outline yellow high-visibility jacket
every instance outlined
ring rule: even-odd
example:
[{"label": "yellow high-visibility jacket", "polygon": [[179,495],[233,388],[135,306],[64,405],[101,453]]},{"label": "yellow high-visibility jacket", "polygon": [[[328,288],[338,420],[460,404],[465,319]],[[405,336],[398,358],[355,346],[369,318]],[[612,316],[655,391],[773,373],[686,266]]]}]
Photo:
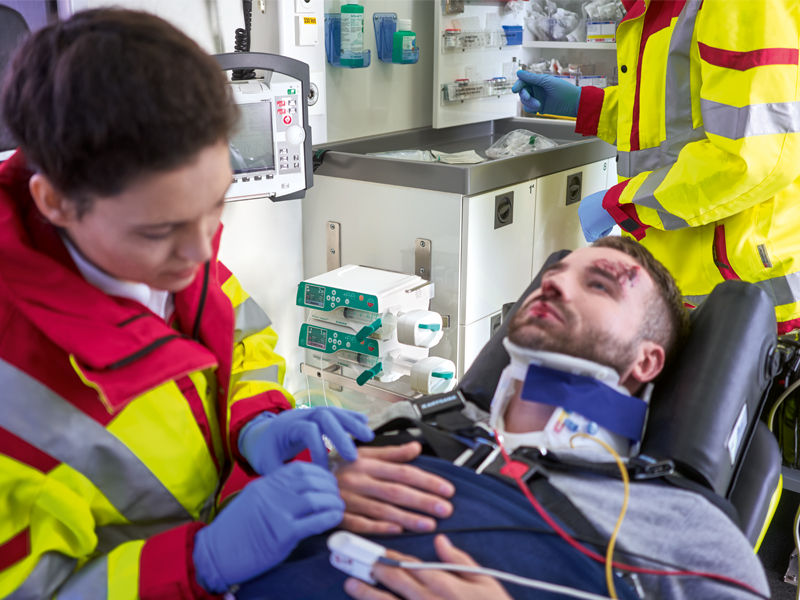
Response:
[{"label": "yellow high-visibility jacket", "polygon": [[773,298],[781,333],[800,326],[800,76],[797,63],[800,46],[800,3],[793,0],[626,0],[627,14],[617,30],[618,86],[582,89],[576,131],[617,144],[619,183],[606,193],[602,205],[623,229],[640,241],[672,272],[688,302],[696,305],[722,280],[740,278],[757,284]]},{"label": "yellow high-visibility jacket", "polygon": [[135,301],[108,295],[87,283],[76,269],[55,229],[41,219],[26,189],[30,173],[19,152],[0,166],[0,598],[209,598],[196,581],[192,558],[194,535],[214,513],[217,494],[234,461],[244,462],[237,450],[238,431],[257,413],[289,409],[291,398],[281,386],[285,362],[273,351],[277,339],[267,317],[214,256],[187,289],[174,295],[175,313],[169,324]]}]

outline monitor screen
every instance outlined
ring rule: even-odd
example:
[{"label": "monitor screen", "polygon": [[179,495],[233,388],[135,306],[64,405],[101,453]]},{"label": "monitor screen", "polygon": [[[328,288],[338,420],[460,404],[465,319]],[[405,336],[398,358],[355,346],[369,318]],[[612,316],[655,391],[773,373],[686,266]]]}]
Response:
[{"label": "monitor screen", "polygon": [[275,165],[274,148],[272,130],[271,105],[270,101],[263,101],[240,104],[240,119],[236,131],[230,141],[230,153],[231,167],[236,174],[258,171],[274,170]]}]

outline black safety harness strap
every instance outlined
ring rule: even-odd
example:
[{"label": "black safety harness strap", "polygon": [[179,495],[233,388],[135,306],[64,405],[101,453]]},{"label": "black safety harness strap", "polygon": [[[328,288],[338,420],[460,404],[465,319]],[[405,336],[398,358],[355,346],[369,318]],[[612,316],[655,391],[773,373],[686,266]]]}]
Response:
[{"label": "black safety harness strap", "polygon": [[[415,440],[423,444],[423,452],[452,462],[457,465],[494,476],[516,487],[516,482],[499,471],[506,464],[490,428],[482,423],[476,423],[461,412],[466,403],[458,390],[449,393],[416,401],[419,419],[402,417],[391,420],[375,430],[376,436],[374,444],[385,445]],[[544,506],[580,534],[592,536],[596,531],[575,506],[546,479],[551,472],[580,473],[622,479],[617,462],[593,462],[532,447],[520,447],[510,454],[512,460],[523,462],[529,467],[523,479]],[[631,483],[647,481],[672,485],[700,494],[717,507],[738,525],[739,516],[732,504],[705,486],[677,472],[673,461],[640,455],[629,458],[626,466]],[[580,515],[573,524],[569,524],[573,514]],[[551,499],[546,503],[539,498]]]}]

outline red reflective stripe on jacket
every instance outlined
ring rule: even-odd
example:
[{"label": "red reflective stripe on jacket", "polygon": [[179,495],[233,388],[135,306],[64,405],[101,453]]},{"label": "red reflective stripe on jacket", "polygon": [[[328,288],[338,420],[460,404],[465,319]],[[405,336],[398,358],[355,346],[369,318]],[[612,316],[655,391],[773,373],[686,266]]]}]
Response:
[{"label": "red reflective stripe on jacket", "polygon": [[[65,353],[17,311],[13,309],[12,317],[5,327],[3,336],[0,340],[0,358],[23,372],[28,374],[105,427],[114,417],[98,400],[97,392],[83,383],[70,365]],[[0,302],[0,310],[7,306]]]},{"label": "red reflective stripe on jacket", "polygon": [[233,274],[223,263],[219,262],[217,263],[218,269],[218,279],[221,284],[228,280]]},{"label": "red reflective stripe on jacket", "polygon": [[797,65],[800,58],[800,52],[794,48],[765,48],[748,51],[734,51],[717,48],[698,42],[700,57],[705,61],[712,65],[744,71],[754,67],[772,65]]},{"label": "red reflective stripe on jacket", "polygon": [[635,205],[629,204],[621,205],[619,200],[623,191],[628,184],[630,180],[626,180],[611,187],[603,197],[602,206],[622,229],[634,236],[637,240],[641,240],[645,236],[645,232],[649,227],[641,222],[636,211]]},{"label": "red reflective stripe on jacket", "polygon": [[731,266],[727,253],[724,225],[720,224],[715,227],[714,234],[713,249],[714,261],[724,279],[729,280],[737,280],[741,279]]},{"label": "red reflective stripe on jacket", "polygon": [[581,88],[580,99],[575,129],[576,132],[586,136],[597,136],[598,128],[604,97],[604,93],[603,89],[592,86],[586,86]]},{"label": "red reflective stripe on jacket", "polygon": [[220,471],[220,466],[214,446],[211,432],[206,412],[202,400],[199,395],[195,384],[189,376],[184,376],[176,380],[176,384],[187,401],[197,424],[205,440],[211,457],[218,472]]},{"label": "red reflective stripe on jacket", "polygon": [[640,150],[639,127],[640,100],[643,57],[645,47],[650,37],[659,31],[670,26],[672,19],[679,15],[685,4],[686,0],[667,0],[660,2],[652,2],[646,14],[640,41],[639,54],[637,62],[635,97],[632,112],[632,126],[630,139],[631,151]]},{"label": "red reflective stripe on jacket", "polygon": [[800,329],[800,318],[791,320],[778,323],[778,334],[780,335],[785,334],[797,329]]},{"label": "red reflective stripe on jacket", "polygon": [[221,596],[209,594],[198,584],[192,555],[194,546],[194,535],[205,525],[195,522],[169,530],[148,538],[142,549],[140,560],[139,583],[139,600],[208,599],[221,598]]},{"label": "red reflective stripe on jacket", "polygon": [[30,528],[25,528],[24,530],[6,542],[0,545],[0,570],[3,570],[23,559],[30,553]]},{"label": "red reflective stripe on jacket", "polygon": [[61,462],[37,448],[18,436],[4,428],[0,426],[0,454],[7,456],[34,468],[45,474],[57,466]]}]

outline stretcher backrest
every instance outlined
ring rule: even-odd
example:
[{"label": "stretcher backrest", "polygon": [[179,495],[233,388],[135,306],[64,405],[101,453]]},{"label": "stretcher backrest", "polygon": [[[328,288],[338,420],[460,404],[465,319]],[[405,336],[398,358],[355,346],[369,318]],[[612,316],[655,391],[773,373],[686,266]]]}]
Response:
[{"label": "stretcher backrest", "polygon": [[772,377],[774,352],[777,340],[774,307],[766,293],[756,286],[742,281],[726,281],[716,287],[707,300],[691,313],[692,331],[678,358],[656,381],[641,452],[654,456],[669,456],[680,466],[683,474],[707,485],[721,496],[728,496],[759,419],[766,392]]},{"label": "stretcher backrest", "polygon": [[[687,341],[673,362],[656,381],[640,452],[661,459],[672,459],[681,474],[705,486],[733,503],[740,515],[740,526],[754,543],[763,524],[769,502],[778,486],[780,470],[780,458],[774,438],[758,421],[774,371],[774,356],[777,339],[774,308],[767,294],[755,285],[740,281],[728,281],[719,285],[691,315],[692,329]],[[462,379],[459,388],[468,399],[487,410],[501,373],[509,359],[501,343],[507,332],[508,324],[524,299],[540,285],[541,271],[506,316],[502,325],[482,350]],[[550,255],[544,266],[560,260],[568,250]]]}]

